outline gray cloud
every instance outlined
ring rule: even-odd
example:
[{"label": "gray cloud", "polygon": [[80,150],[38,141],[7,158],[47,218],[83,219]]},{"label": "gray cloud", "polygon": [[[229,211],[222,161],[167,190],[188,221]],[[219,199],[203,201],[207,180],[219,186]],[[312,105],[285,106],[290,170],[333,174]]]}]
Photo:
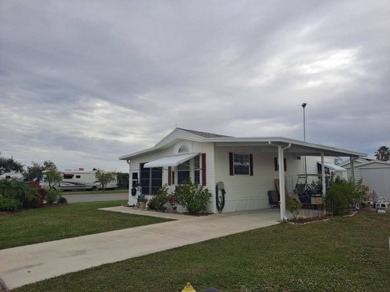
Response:
[{"label": "gray cloud", "polygon": [[118,156],[152,146],[176,126],[236,136],[283,136],[302,139],[302,103],[307,102],[307,140],[373,154],[379,145],[390,145],[389,134],[382,127],[390,122],[389,88],[390,6],[386,1],[245,1],[171,1],[51,1],[0,1],[0,151],[26,163],[50,159],[63,168],[84,166],[126,170],[126,164],[117,160]]}]

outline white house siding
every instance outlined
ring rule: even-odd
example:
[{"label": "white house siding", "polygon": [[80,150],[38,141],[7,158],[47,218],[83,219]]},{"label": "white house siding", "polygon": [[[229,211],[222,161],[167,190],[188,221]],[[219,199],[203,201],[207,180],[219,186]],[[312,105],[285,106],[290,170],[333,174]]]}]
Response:
[{"label": "white house siding", "polygon": [[[358,170],[358,166],[362,165],[362,164],[366,163],[366,161],[362,162],[358,160],[360,159],[354,161],[354,176],[355,182],[358,182],[361,178],[361,174],[359,168]],[[347,179],[351,179],[352,177],[351,165],[350,162],[340,165],[343,167],[347,169]]]},{"label": "white house siding", "polygon": [[[355,166],[354,169],[354,181],[357,182],[361,179],[361,173],[359,169]],[[348,168],[347,171],[347,178],[350,179],[352,178],[352,173],[351,168]]]},{"label": "white house siding", "polygon": [[[321,163],[321,156],[306,156],[307,169],[307,173],[310,174],[317,174],[318,172],[317,163]],[[324,163],[335,164],[336,158],[337,157],[326,157],[325,155],[324,159]],[[342,178],[347,178],[347,172],[341,172],[338,171],[334,172],[335,176],[339,176]],[[308,180],[308,184],[310,184],[314,181],[318,181],[318,177],[309,177]],[[302,161],[303,171],[300,173],[304,174],[304,166],[305,156],[300,157]]]},{"label": "white house siding", "polygon": [[365,165],[358,168],[360,171],[361,177],[364,185],[366,185],[377,194],[378,197],[383,197],[390,200],[390,166],[387,167],[374,164],[369,165]]},{"label": "white house siding", "polygon": [[[223,147],[217,146],[215,149],[215,183],[219,182],[223,182],[226,190],[226,200],[223,212],[229,212],[269,208],[268,191],[275,190],[274,180],[278,178],[278,172],[274,168],[274,157],[277,157],[277,151],[264,152],[264,148],[258,147]],[[230,176],[229,169],[229,152],[238,153],[247,153],[253,155],[253,176],[247,175],[236,175]],[[286,152],[285,155],[287,167],[286,178],[286,185],[289,192],[293,189],[296,174],[300,172],[301,167],[301,161]]]}]

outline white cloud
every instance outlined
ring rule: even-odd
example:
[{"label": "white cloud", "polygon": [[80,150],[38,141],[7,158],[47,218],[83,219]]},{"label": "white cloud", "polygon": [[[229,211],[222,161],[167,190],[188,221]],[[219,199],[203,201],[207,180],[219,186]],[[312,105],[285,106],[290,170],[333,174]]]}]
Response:
[{"label": "white cloud", "polygon": [[232,2],[220,1],[148,2],[119,1],[33,1],[0,1],[0,152],[28,163],[32,160],[52,160],[62,168],[89,167],[126,169],[128,165],[116,159],[121,155],[153,146],[176,126],[237,136],[285,136],[302,139],[302,103],[307,101],[307,138],[311,141],[372,153],[381,145],[389,142],[380,125],[389,123],[389,52],[388,36],[390,32],[389,7],[384,1],[372,1],[368,7],[366,1],[248,1]]}]

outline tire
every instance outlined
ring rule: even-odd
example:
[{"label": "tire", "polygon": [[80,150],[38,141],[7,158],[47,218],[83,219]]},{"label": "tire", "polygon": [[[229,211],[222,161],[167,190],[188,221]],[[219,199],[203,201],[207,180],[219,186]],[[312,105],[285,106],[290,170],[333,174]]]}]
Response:
[{"label": "tire", "polygon": [[93,191],[97,191],[99,189],[95,186],[94,186],[90,189]]}]

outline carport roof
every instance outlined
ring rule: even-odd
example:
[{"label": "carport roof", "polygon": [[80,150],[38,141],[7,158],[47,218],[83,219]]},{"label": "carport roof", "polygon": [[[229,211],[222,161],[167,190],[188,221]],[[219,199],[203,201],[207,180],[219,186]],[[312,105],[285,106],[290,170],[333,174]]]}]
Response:
[{"label": "carport roof", "polygon": [[322,154],[325,156],[358,157],[365,157],[367,154],[334,147],[311,143],[304,141],[297,140],[281,137],[236,137],[226,136],[178,128],[176,128],[153,147],[148,149],[119,157],[120,160],[127,160],[146,154],[155,152],[167,148],[181,140],[185,140],[194,141],[202,143],[214,143],[215,147],[234,146],[261,147],[265,149],[276,151],[277,146],[288,147],[285,152],[293,153],[297,155],[314,156],[319,156]]},{"label": "carport roof", "polygon": [[290,146],[287,152],[293,153],[299,155],[314,156],[318,156],[322,153],[326,156],[336,156],[359,157],[364,157],[368,154],[329,146],[311,143],[303,141],[297,140],[281,137],[245,137],[243,138],[220,138],[208,139],[208,142],[214,142],[218,146],[229,146],[227,145],[236,146],[252,146],[271,147],[281,145],[279,146],[285,147]]}]

